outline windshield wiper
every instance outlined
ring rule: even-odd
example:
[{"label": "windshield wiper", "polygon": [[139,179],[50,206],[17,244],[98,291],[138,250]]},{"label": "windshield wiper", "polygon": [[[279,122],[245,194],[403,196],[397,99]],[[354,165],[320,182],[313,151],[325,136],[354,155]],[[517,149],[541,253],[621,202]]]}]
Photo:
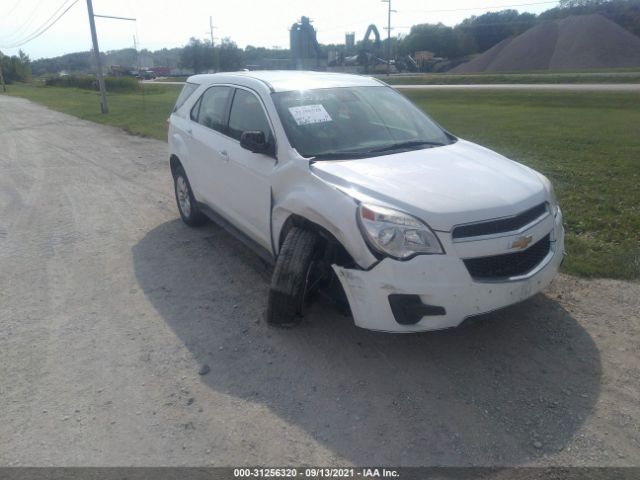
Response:
[{"label": "windshield wiper", "polygon": [[338,151],[336,152],[330,152],[317,154],[310,156],[315,160],[321,160],[328,159],[326,160],[337,159],[344,159],[357,158],[369,155],[371,151]]},{"label": "windshield wiper", "polygon": [[430,146],[434,147],[439,146],[444,146],[445,144],[440,142],[424,141],[406,141],[404,142],[400,142],[385,146],[369,150],[369,153],[382,152],[415,147],[424,146]]},{"label": "windshield wiper", "polygon": [[311,155],[313,161],[320,160],[345,159],[360,158],[371,156],[376,156],[374,154],[388,151],[404,149],[423,146],[429,146],[433,147],[438,146],[444,146],[444,143],[428,141],[406,141],[404,142],[400,142],[373,149],[362,151],[343,151],[329,152]]}]

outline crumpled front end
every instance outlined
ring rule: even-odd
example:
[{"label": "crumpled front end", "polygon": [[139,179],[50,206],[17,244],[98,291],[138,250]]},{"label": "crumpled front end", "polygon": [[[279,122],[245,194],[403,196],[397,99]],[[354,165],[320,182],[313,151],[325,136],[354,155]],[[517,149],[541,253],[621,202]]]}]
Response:
[{"label": "crumpled front end", "polygon": [[[451,232],[437,232],[445,250],[445,255],[420,255],[404,262],[386,257],[369,270],[348,269],[335,265],[333,267],[348,297],[355,324],[363,328],[391,332],[414,332],[443,329],[458,326],[468,317],[496,310],[522,301],[536,294],[549,285],[556,274],[564,256],[564,233],[560,209],[554,214],[549,213],[523,229],[503,235],[479,237],[461,240],[452,238]],[[521,248],[526,241],[528,248]]]}]

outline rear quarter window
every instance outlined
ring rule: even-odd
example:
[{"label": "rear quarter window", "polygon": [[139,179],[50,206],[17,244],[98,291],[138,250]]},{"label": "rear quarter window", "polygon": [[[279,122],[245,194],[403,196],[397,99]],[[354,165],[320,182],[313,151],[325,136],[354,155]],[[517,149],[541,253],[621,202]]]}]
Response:
[{"label": "rear quarter window", "polygon": [[189,98],[195,91],[199,86],[198,84],[190,83],[186,83],[183,88],[177,99],[174,107],[173,112],[176,112]]}]

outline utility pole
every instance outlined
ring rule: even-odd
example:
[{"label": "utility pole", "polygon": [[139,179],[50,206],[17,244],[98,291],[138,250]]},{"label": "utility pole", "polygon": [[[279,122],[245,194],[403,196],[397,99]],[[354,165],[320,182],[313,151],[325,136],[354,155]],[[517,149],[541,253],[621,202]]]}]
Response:
[{"label": "utility pole", "polygon": [[140,56],[137,50],[137,40],[135,35],[133,35],[133,43],[136,56],[136,65],[138,70],[138,74],[140,74],[141,69],[141,65]]},{"label": "utility pole", "polygon": [[218,61],[218,57],[215,50],[214,39],[213,30],[214,28],[212,20],[212,16],[210,16],[210,33],[212,50],[214,65],[214,70],[216,73],[219,69]]},{"label": "utility pole", "polygon": [[390,74],[391,49],[391,13],[396,11],[391,9],[391,0],[380,0],[383,2],[388,4],[388,17],[387,34],[388,32],[387,39],[387,76],[391,75]]},{"label": "utility pole", "polygon": [[2,84],[3,92],[7,93],[6,92],[6,87],[4,78],[3,74],[3,70],[2,65],[4,55],[1,51],[0,54],[0,83]]},{"label": "utility pole", "polygon": [[103,75],[100,55],[93,11],[92,0],[87,0],[87,5],[90,27],[96,64],[96,75],[97,77],[101,95],[101,112],[104,114],[108,113],[108,109],[105,83]]}]

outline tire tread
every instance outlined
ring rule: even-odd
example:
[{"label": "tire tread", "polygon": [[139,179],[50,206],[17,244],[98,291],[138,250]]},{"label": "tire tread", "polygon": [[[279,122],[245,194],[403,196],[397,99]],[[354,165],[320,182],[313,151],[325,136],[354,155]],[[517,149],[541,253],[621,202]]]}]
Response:
[{"label": "tire tread", "polygon": [[[204,225],[208,219],[204,213],[199,209],[192,191],[191,186],[183,166],[178,166],[175,171],[174,178],[174,193],[176,197],[176,202],[180,216],[185,224],[191,227],[198,227]],[[184,177],[187,183],[189,190],[189,197],[191,205],[191,211],[189,217],[186,217],[181,210],[178,202],[176,182],[178,176]]]},{"label": "tire tread", "polygon": [[318,242],[318,236],[313,232],[296,227],[294,227],[289,231],[281,248],[272,278],[269,294],[269,300],[267,312],[267,323],[283,327],[293,327],[301,322],[301,309],[303,301],[305,275],[313,258]]}]

